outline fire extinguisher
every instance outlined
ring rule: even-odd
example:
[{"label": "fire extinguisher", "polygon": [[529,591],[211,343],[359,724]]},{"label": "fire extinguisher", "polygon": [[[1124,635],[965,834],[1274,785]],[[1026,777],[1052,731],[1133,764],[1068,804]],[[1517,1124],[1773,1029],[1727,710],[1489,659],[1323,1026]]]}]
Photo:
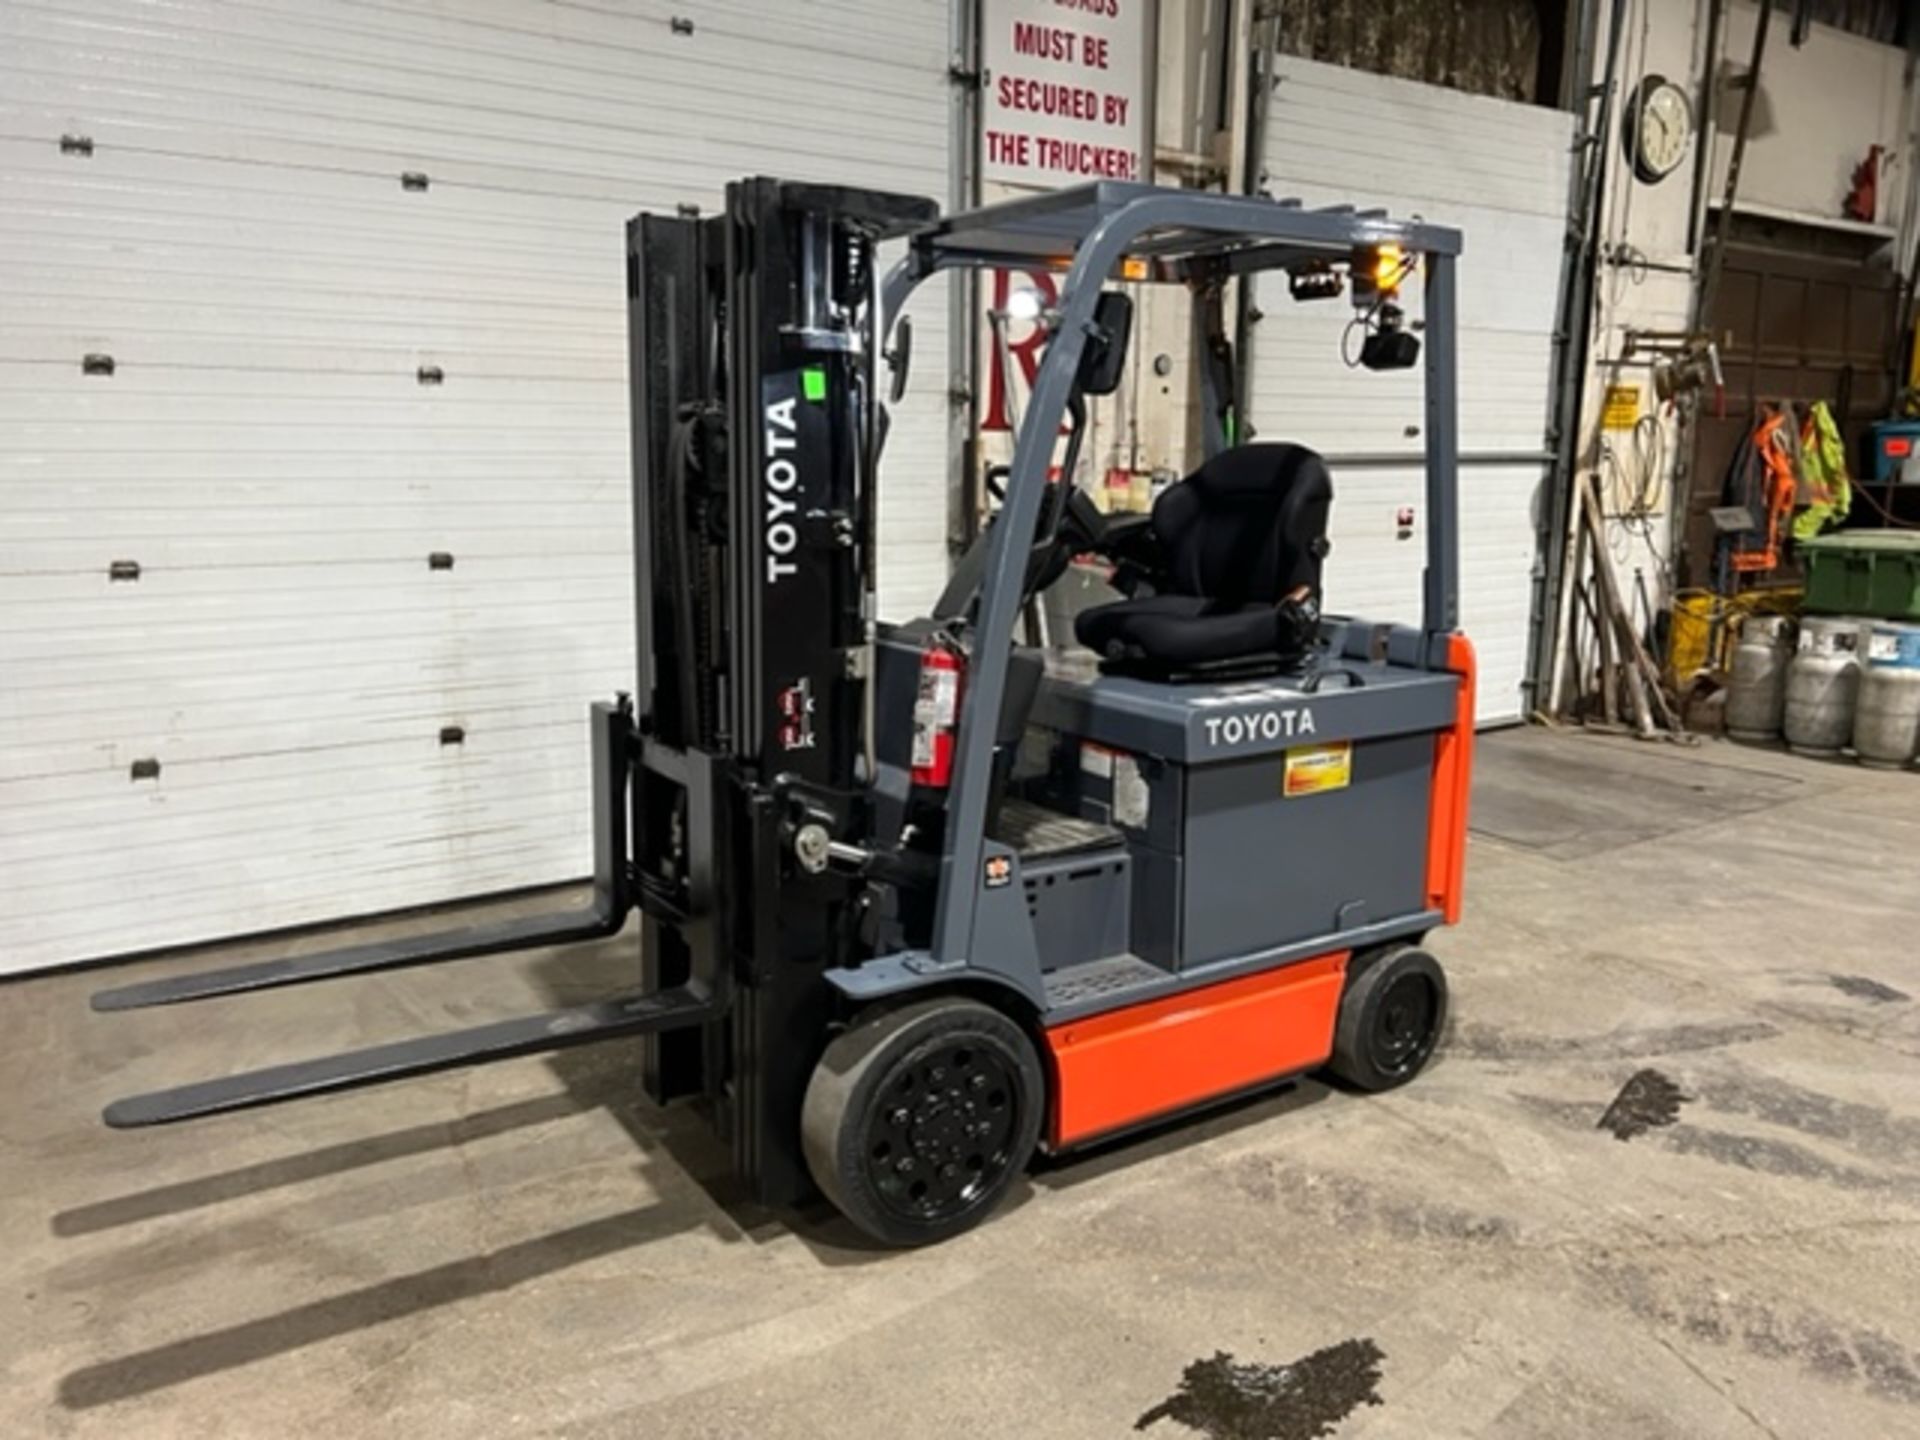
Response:
[{"label": "fire extinguisher", "polygon": [[945,788],[950,784],[957,741],[957,724],[965,671],[965,657],[944,637],[934,637],[922,652],[914,717],[911,779],[914,785]]}]

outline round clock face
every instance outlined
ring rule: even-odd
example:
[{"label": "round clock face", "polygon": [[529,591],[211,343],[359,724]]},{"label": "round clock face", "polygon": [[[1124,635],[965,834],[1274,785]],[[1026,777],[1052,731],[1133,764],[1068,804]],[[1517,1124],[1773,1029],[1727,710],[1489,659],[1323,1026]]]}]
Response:
[{"label": "round clock face", "polygon": [[1630,137],[1635,168],[1643,180],[1653,182],[1663,178],[1677,168],[1685,156],[1690,141],[1692,118],[1689,102],[1681,88],[1658,76],[1650,76],[1642,83],[1630,112]]}]

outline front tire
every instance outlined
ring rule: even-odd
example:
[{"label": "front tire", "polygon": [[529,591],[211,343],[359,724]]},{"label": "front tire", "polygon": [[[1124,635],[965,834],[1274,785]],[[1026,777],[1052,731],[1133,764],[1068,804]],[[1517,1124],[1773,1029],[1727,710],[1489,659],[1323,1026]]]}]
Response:
[{"label": "front tire", "polygon": [[801,1145],[819,1189],[863,1232],[884,1244],[904,1247],[935,1243],[967,1230],[994,1212],[1027,1164],[1037,1142],[1045,1104],[1045,1079],[1027,1032],[1005,1014],[978,1002],[950,996],[923,1000],[862,1018],[830,1042],[812,1074],[803,1105]]},{"label": "front tire", "polygon": [[1395,947],[1354,958],[1340,1002],[1336,1021],[1333,1054],[1326,1068],[1333,1076],[1362,1091],[1381,1092],[1401,1086],[1416,1077],[1432,1057],[1447,1014],[1448,988],[1443,968],[1430,953],[1413,947]]}]

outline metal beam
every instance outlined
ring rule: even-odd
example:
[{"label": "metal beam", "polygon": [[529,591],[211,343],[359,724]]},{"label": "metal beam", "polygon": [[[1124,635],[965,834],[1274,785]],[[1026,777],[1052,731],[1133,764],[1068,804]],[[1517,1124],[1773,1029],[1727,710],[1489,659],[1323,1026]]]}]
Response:
[{"label": "metal beam", "polygon": [[1458,628],[1458,593],[1457,372],[1455,317],[1455,256],[1443,253],[1431,255],[1425,268],[1425,344],[1427,562],[1423,593],[1423,628],[1430,634],[1448,633]]}]

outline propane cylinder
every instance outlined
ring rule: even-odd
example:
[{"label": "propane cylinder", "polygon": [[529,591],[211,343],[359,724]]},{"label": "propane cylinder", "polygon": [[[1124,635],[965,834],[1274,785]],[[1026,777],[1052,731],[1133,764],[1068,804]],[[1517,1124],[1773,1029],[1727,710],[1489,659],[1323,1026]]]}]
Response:
[{"label": "propane cylinder", "polygon": [[1725,713],[1725,724],[1728,737],[1747,743],[1769,743],[1779,738],[1784,716],[1788,668],[1793,656],[1791,624],[1783,617],[1749,616],[1743,624],[1733,655]]},{"label": "propane cylinder", "polygon": [[1881,622],[1873,626],[1867,638],[1867,664],[1861,673],[1853,738],[1856,755],[1861,764],[1880,769],[1902,769],[1912,762],[1920,745],[1920,626]]},{"label": "propane cylinder", "polygon": [[1804,617],[1797,649],[1788,669],[1783,724],[1786,741],[1794,752],[1812,756],[1835,756],[1851,740],[1860,675],[1859,656],[1861,621],[1834,617]]}]

